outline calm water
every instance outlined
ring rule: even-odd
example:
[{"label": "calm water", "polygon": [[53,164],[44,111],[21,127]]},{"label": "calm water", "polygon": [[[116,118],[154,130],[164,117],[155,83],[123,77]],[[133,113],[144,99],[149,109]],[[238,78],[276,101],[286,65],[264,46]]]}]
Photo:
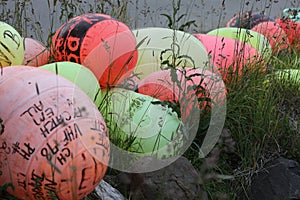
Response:
[{"label": "calm water", "polygon": [[[192,20],[196,20],[197,27],[193,26],[189,31],[195,33],[205,32],[215,28],[224,26],[227,21],[236,13],[243,10],[252,10],[260,12],[263,11],[274,18],[282,16],[283,9],[289,7],[300,7],[300,0],[239,0],[182,0],[181,3],[182,4],[179,15],[184,13],[188,14],[179,22],[183,23]],[[129,19],[126,24],[133,29],[152,26],[168,27],[166,18],[160,15],[163,13],[171,15],[172,13],[172,0],[131,0],[128,7],[127,15]],[[38,30],[34,27],[34,23],[23,33],[23,35],[37,37],[45,42],[50,31],[52,23],[52,30],[56,30],[62,23],[59,17],[62,8],[58,1],[57,5],[53,7],[53,0],[50,0],[50,8],[46,0],[31,0],[28,9],[26,19],[22,20],[25,23],[29,24],[28,19],[34,22],[40,22],[41,26]],[[5,7],[4,9],[2,4],[0,9],[14,11],[14,1],[10,0]],[[93,4],[94,1],[90,0],[85,0],[86,4],[84,5]],[[89,10],[88,6],[81,6],[81,10]],[[7,19],[11,21],[12,19]],[[114,2],[115,0],[110,1]]]}]

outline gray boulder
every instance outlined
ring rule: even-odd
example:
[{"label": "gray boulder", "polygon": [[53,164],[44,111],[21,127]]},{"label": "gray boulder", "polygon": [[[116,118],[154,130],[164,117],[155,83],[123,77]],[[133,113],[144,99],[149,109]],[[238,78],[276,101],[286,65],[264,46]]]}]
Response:
[{"label": "gray boulder", "polygon": [[207,199],[206,193],[201,188],[202,181],[200,176],[189,161],[185,157],[181,157],[170,165],[162,169],[152,172],[140,174],[134,174],[122,173],[117,176],[117,181],[115,180],[113,181],[118,190],[126,196],[130,196],[130,199],[135,200],[154,200],[152,199],[161,200],[192,200]]},{"label": "gray boulder", "polygon": [[300,199],[300,166],[298,162],[280,157],[269,164],[264,168],[264,170],[258,173],[252,178],[252,182],[251,187],[249,193],[250,198],[254,200],[293,200]]}]

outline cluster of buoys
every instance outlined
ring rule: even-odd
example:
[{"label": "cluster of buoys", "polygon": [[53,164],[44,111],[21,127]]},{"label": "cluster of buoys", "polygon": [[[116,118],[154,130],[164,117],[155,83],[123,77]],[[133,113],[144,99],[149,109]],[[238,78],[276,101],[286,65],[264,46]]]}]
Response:
[{"label": "cluster of buoys", "polygon": [[110,153],[110,142],[106,124],[93,99],[99,91],[99,82],[89,69],[79,64],[70,62],[62,62],[48,63],[49,51],[39,41],[29,38],[23,38],[13,27],[1,21],[0,40],[1,44],[0,51],[1,72],[0,79],[0,113],[1,123],[0,146],[0,186],[8,185],[7,191],[17,197],[23,199],[81,199],[92,191],[99,183],[104,176],[109,163]]},{"label": "cluster of buoys", "polygon": [[262,13],[249,11],[245,12],[241,12],[236,14],[227,22],[226,27],[233,27],[256,31],[256,32],[260,33],[266,37],[270,43],[273,53],[276,54],[280,51],[287,48],[291,47],[296,48],[299,52],[300,48],[300,20],[299,22],[300,14],[300,8],[287,8],[283,10],[283,18],[274,18]]},{"label": "cluster of buoys", "polygon": [[[31,38],[23,38],[12,26],[0,21],[0,63],[1,67],[0,80],[0,123],[0,185],[12,183],[13,187],[8,187],[8,192],[18,197],[46,199],[52,198],[69,199],[80,199],[92,191],[106,173],[107,166],[115,167],[119,170],[130,171],[129,165],[143,157],[153,156],[159,160],[171,159],[161,165],[154,163],[151,170],[167,165],[182,154],[194,139],[199,123],[201,111],[206,110],[212,113],[212,118],[219,116],[214,128],[203,142],[202,155],[206,155],[216,143],[222,129],[216,127],[224,123],[222,107],[226,107],[226,93],[224,81],[228,81],[230,73],[242,73],[244,67],[250,69],[257,62],[265,72],[265,61],[272,53],[280,51],[291,44],[295,45],[299,44],[297,38],[298,22],[289,20],[285,21],[258,14],[248,13],[238,13],[227,23],[227,27],[215,29],[205,34],[192,34],[182,31],[156,27],[133,30],[120,21],[104,14],[86,14],[75,17],[59,27],[55,33],[49,50],[40,42]],[[296,29],[289,32],[290,25],[296,25]],[[129,152],[130,158],[125,155],[124,151]],[[213,113],[217,107],[219,114]]]},{"label": "cluster of buoys", "polygon": [[[245,12],[241,12],[234,15],[226,24],[226,28],[239,28],[243,31],[250,33],[253,41],[256,37],[251,31],[257,32],[265,37],[268,41],[270,45],[269,48],[274,55],[278,54],[281,50],[289,50],[292,48],[299,52],[300,52],[300,8],[287,8],[283,10],[283,18],[274,18],[262,13],[249,11]],[[293,81],[294,83],[298,83],[297,78],[299,81],[299,69],[286,69],[284,70],[280,70],[277,72],[275,77],[279,79],[284,79]],[[221,31],[214,30],[213,33],[226,37],[237,37],[233,35],[229,36],[225,34]]]}]

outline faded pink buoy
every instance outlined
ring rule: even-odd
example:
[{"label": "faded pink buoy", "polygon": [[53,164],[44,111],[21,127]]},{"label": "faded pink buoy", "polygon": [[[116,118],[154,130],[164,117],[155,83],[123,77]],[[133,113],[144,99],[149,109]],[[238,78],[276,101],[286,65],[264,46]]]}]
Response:
[{"label": "faded pink buoy", "polygon": [[97,108],[87,95],[75,85],[66,79],[49,71],[35,67],[23,66],[1,68],[0,83],[0,117],[2,122],[0,136],[0,185],[12,184],[14,189],[8,186],[8,192],[21,199],[81,199],[92,191],[104,176],[108,165],[110,149],[109,140],[106,125]]},{"label": "faded pink buoy", "polygon": [[32,38],[24,38],[24,45],[25,49],[23,65],[33,66],[36,67],[44,65],[48,63],[49,58],[50,54],[49,50],[45,47],[45,45],[38,41]]}]

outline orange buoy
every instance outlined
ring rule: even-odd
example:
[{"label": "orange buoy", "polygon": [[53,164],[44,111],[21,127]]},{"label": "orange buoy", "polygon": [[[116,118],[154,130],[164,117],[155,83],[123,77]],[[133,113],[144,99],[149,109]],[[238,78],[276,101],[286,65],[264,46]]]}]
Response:
[{"label": "orange buoy", "polygon": [[82,64],[90,69],[96,76],[102,88],[106,88],[110,85],[116,85],[122,75],[134,68],[137,61],[136,40],[129,27],[120,21],[112,18],[108,15],[100,14],[85,14],[71,19],[57,30],[52,40],[52,44],[51,51],[56,62],[57,61],[70,61]]},{"label": "orange buoy", "polygon": [[0,138],[0,185],[10,184],[14,187],[8,187],[8,192],[19,198],[26,199],[81,199],[92,191],[104,176],[108,165],[110,150],[109,139],[106,125],[98,109],[86,94],[70,81],[56,74],[40,68],[25,66],[4,67],[0,76],[0,115],[2,126]]},{"label": "orange buoy", "polygon": [[47,64],[49,59],[50,53],[46,47],[40,42],[32,38],[24,38],[24,46],[25,48],[23,65],[33,66],[36,67],[41,66]]},{"label": "orange buoy", "polygon": [[300,51],[300,23],[287,18],[277,18],[276,21],[285,32],[287,36],[289,42],[291,46],[295,48],[299,51]]}]

